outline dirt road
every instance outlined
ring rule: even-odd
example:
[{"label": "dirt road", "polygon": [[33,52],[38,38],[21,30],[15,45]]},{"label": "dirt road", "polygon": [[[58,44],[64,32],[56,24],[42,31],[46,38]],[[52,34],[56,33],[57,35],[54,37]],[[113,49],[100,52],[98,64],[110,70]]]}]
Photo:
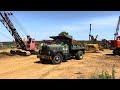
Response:
[{"label": "dirt road", "polygon": [[102,70],[106,70],[111,74],[113,64],[116,72],[116,77],[119,78],[120,76],[120,56],[115,56],[111,55],[112,53],[113,52],[109,50],[99,51],[99,53],[86,53],[83,60],[73,60],[75,59],[70,60],[67,62],[62,62],[62,63],[58,65],[46,64],[41,64],[40,60],[35,56],[37,55],[25,56],[21,56],[17,55],[15,56],[11,56],[5,53],[5,52],[9,52],[9,48],[8,50],[1,50],[0,53],[0,79],[73,79],[86,78],[90,78],[91,74],[95,73],[93,72],[98,72]]}]

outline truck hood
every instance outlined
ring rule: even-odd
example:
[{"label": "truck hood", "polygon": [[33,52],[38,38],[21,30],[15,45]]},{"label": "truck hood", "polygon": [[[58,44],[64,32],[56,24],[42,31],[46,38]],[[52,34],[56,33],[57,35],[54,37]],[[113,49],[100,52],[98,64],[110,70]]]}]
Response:
[{"label": "truck hood", "polygon": [[61,49],[62,47],[62,45],[61,44],[55,45],[57,44],[53,44],[51,45],[42,46],[44,47],[42,49],[46,51],[46,50],[50,50]]},{"label": "truck hood", "polygon": [[53,45],[49,45],[47,46],[51,48],[56,47],[60,47],[62,45],[58,45],[54,44]]},{"label": "truck hood", "polygon": [[51,50],[54,49],[58,49],[59,48],[60,50],[61,46],[62,45],[51,44],[53,45],[48,45],[48,46]]}]

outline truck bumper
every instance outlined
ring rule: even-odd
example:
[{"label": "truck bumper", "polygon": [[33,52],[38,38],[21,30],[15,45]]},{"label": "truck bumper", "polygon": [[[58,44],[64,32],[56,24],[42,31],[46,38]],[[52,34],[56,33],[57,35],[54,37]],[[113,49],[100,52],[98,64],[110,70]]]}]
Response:
[{"label": "truck bumper", "polygon": [[37,55],[37,58],[43,59],[52,60],[52,57],[51,56],[43,55]]}]

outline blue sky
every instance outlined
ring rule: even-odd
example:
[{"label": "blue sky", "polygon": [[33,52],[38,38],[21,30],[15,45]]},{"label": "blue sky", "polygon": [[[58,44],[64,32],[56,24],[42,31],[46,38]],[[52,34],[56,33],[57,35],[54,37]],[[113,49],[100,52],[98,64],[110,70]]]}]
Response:
[{"label": "blue sky", "polygon": [[[24,38],[26,37],[24,33],[30,34],[29,35],[37,40],[51,39],[48,37],[51,36],[58,35],[60,32],[65,31],[72,35],[74,39],[79,40],[88,40],[89,38],[88,36],[89,32],[90,24],[92,24],[92,35],[94,36],[98,35],[98,40],[105,39],[110,40],[114,38],[114,35],[118,21],[118,18],[120,14],[120,11],[11,11],[15,17],[16,17],[19,22],[24,28],[25,29],[23,34],[21,31],[23,31],[18,29],[20,28],[16,27],[16,28],[22,38]],[[0,42],[8,41],[12,41],[14,39],[4,26],[0,22]],[[16,21],[15,20],[12,16],[10,17],[12,21]],[[19,25],[17,25],[13,22],[15,26],[17,26]]]}]

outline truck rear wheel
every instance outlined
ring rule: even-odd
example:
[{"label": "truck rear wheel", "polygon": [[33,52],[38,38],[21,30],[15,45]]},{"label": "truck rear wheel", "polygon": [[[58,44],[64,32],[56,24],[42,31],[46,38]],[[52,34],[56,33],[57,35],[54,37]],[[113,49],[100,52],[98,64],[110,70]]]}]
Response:
[{"label": "truck rear wheel", "polygon": [[59,53],[57,53],[53,58],[52,60],[52,64],[60,64],[62,62],[63,58],[63,56]]},{"label": "truck rear wheel", "polygon": [[76,54],[76,56],[75,56],[77,60],[79,60],[83,59],[83,52],[82,51],[78,51]]}]

